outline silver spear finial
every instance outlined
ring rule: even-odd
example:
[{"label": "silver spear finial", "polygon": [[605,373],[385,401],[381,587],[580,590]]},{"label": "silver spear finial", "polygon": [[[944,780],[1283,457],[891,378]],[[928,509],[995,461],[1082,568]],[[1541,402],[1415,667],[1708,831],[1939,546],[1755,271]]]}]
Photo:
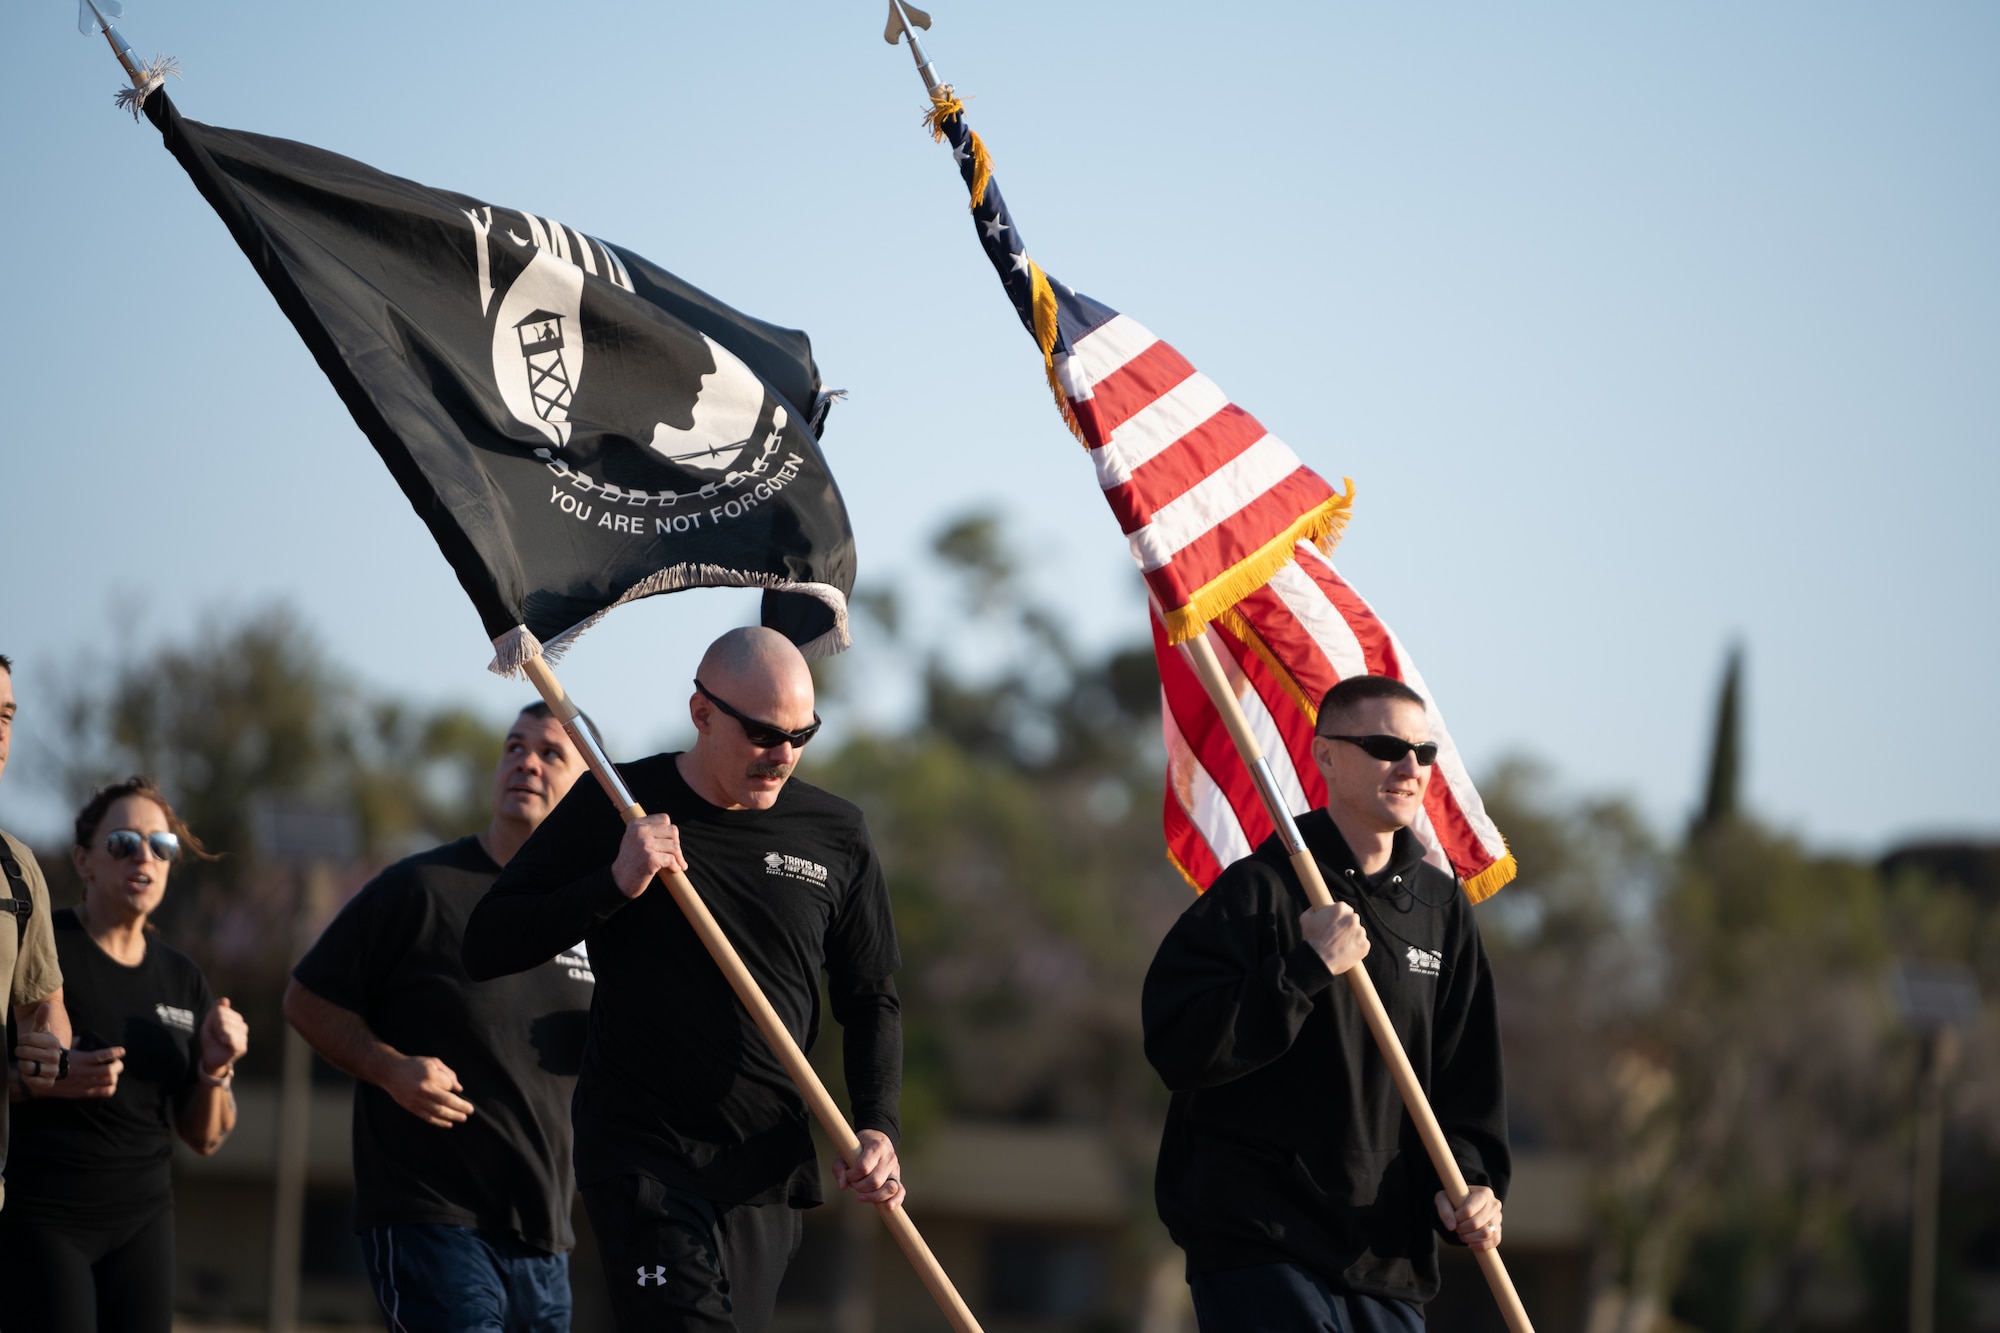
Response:
[{"label": "silver spear finial", "polygon": [[129,86],[118,91],[115,103],[122,109],[129,110],[137,121],[145,100],[170,74],[179,77],[178,61],[169,56],[156,56],[151,64],[142,63],[111,21],[123,15],[121,0],[79,0],[78,29],[86,36],[102,32],[129,80]]},{"label": "silver spear finial", "polygon": [[901,38],[907,37],[919,73],[930,93],[935,94],[942,85],[917,36],[917,29],[929,30],[932,20],[926,12],[901,0],[890,0],[889,19],[884,31],[884,41],[895,46]]},{"label": "silver spear finial", "polygon": [[145,82],[142,64],[110,20],[123,16],[123,6],[116,0],[81,0],[78,16],[78,30],[86,35],[102,32],[135,88]]}]

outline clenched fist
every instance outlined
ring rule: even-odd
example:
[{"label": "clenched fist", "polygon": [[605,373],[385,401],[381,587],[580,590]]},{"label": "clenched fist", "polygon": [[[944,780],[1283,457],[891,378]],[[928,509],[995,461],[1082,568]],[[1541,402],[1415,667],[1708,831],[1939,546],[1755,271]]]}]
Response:
[{"label": "clenched fist", "polygon": [[35,1006],[31,1020],[18,1035],[13,1053],[17,1074],[26,1096],[46,1096],[53,1092],[62,1066],[63,1050],[60,1039],[52,1029],[52,1005],[45,1001]]},{"label": "clenched fist", "polygon": [[109,1098],[115,1093],[123,1068],[124,1046],[115,1046],[94,1050],[70,1050],[68,1061],[68,1073],[51,1090],[54,1096],[69,1098]]},{"label": "clenched fist", "polygon": [[627,825],[612,870],[615,884],[627,898],[635,898],[644,893],[658,874],[684,871],[687,864],[682,854],[678,830],[666,814],[653,814]]},{"label": "clenched fist", "polygon": [[896,1147],[882,1132],[870,1129],[858,1132],[859,1150],[852,1166],[836,1160],[834,1174],[839,1190],[852,1189],[863,1202],[900,1205],[906,1193],[900,1179],[900,1165]]},{"label": "clenched fist", "polygon": [[204,1072],[215,1078],[226,1078],[233,1069],[235,1062],[247,1052],[248,1042],[247,1022],[226,996],[213,1003],[204,1020],[201,1031],[201,1065]]},{"label": "clenched fist", "polygon": [[1474,1251],[1495,1249],[1501,1243],[1503,1206],[1489,1187],[1473,1186],[1469,1190],[1465,1205],[1453,1210],[1445,1193],[1441,1190],[1435,1195],[1434,1202],[1443,1225],[1454,1232],[1461,1242]]},{"label": "clenched fist", "polygon": [[1329,970],[1336,975],[1343,974],[1364,959],[1369,951],[1370,944],[1357,912],[1346,903],[1335,903],[1328,906],[1309,909],[1299,917],[1304,938],[1319,955]]}]

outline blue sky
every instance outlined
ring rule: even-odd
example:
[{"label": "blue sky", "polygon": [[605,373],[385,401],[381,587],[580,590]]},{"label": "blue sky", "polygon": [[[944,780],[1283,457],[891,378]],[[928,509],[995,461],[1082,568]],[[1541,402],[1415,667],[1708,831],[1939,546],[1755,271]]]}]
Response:
[{"label": "blue sky", "polygon": [[[1477,774],[1510,752],[1543,756],[1572,790],[1628,792],[1665,828],[1692,802],[1721,654],[1733,637],[1748,645],[1750,794],[1762,812],[1818,841],[1865,850],[1927,832],[2000,832],[2000,707],[1993,690],[2000,478],[2000,8],[1979,3],[1216,5],[936,1],[930,51],[969,102],[1029,248],[1048,271],[1162,334],[1325,475],[1356,479],[1357,511],[1337,558],[1421,664]],[[1085,462],[1050,408],[1037,357],[978,252],[949,155],[919,131],[922,90],[875,4],[280,4],[131,0],[122,27],[137,49],[180,56],[176,101],[190,118],[311,142],[415,179],[543,213],[635,249],[747,311],[810,331],[827,381],[851,389],[825,440],[859,537],[863,584],[937,588],[925,541],[947,517],[988,504],[1010,517],[1037,584],[1093,645],[1135,638],[1143,624],[1138,583]],[[487,677],[481,628],[427,535],[225,232],[152,133],[112,110],[117,67],[61,0],[0,7],[1,179],[14,234],[0,344],[8,518],[0,530],[0,649],[18,659],[24,738],[0,792],[0,821],[46,834],[63,813],[36,781],[36,709],[76,658],[186,632],[205,608],[288,599],[369,682],[502,713],[523,688]],[[626,608],[581,642],[563,674],[626,754],[674,732],[699,644],[755,611],[742,595],[701,592]],[[857,659],[862,715],[893,722],[909,693],[878,657]]]}]

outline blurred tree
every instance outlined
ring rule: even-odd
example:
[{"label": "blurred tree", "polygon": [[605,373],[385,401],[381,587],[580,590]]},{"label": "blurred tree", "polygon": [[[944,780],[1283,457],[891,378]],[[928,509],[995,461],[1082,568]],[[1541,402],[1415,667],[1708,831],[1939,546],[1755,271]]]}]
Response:
[{"label": "blurred tree", "polygon": [[226,883],[239,873],[250,847],[250,798],[260,793],[332,796],[334,762],[344,739],[335,718],[350,705],[345,686],[327,670],[316,647],[290,611],[277,607],[231,622],[211,613],[186,643],[165,643],[145,652],[123,651],[109,668],[95,663],[70,675],[57,706],[64,723],[64,750],[57,758],[69,796],[79,805],[97,787],[133,772],[156,777],[196,834],[227,858],[212,873]]},{"label": "blurred tree", "polygon": [[[70,673],[56,707],[64,729],[53,765],[78,805],[97,786],[135,772],[154,776],[192,829],[222,859],[178,864],[155,921],[170,940],[202,962],[219,994],[227,994],[265,1038],[282,1030],[277,999],[287,972],[317,911],[308,908],[298,867],[273,863],[256,843],[255,814],[260,802],[274,799],[352,814],[360,831],[362,859],[340,868],[336,896],[342,901],[388,859],[473,831],[484,822],[501,732],[462,708],[431,709],[368,695],[327,657],[289,609],[275,606],[233,617],[211,612],[190,636],[85,664]],[[269,1071],[281,1044],[259,1038],[245,1066],[253,1075]],[[59,903],[75,893],[66,856],[48,862]]]},{"label": "blurred tree", "polygon": [[1702,804],[1693,826],[1696,835],[1721,827],[1737,816],[1740,801],[1739,788],[1742,763],[1742,693],[1743,650],[1738,646],[1731,648],[1726,657],[1723,680],[1718,701],[1707,781]]},{"label": "blurred tree", "polygon": [[[1903,1297],[1894,1249],[1905,1233],[1910,1112],[1916,1049],[1890,1017],[1883,977],[1898,954],[1975,962],[1992,985],[2000,962],[2000,906],[1909,869],[1893,880],[1862,860],[1812,852],[1740,810],[1741,656],[1732,651],[1719,693],[1707,785],[1683,846],[1661,847],[1621,802],[1557,800],[1538,769],[1510,763],[1487,784],[1490,807],[1523,864],[1522,877],[1481,913],[1500,988],[1517,1143],[1581,1151],[1596,1165],[1595,1333],[1651,1333],[1678,1324],[1719,1333],[1816,1327],[1876,1328],[1899,1323]],[[1957,1122],[1962,1168],[1977,1172],[2000,1131],[2000,1049],[1991,1035],[1973,1040]],[[2000,1233],[2000,1210],[1986,1204],[1991,1230]]]},{"label": "blurred tree", "polygon": [[79,803],[99,785],[137,771],[156,777],[199,837],[226,857],[209,872],[210,880],[230,886],[255,857],[251,812],[259,796],[297,797],[353,811],[370,854],[383,855],[466,833],[484,821],[490,775],[499,753],[500,732],[463,708],[425,709],[400,700],[369,698],[342,670],[329,664],[320,646],[289,609],[277,605],[234,618],[211,612],[186,642],[169,642],[74,672],[57,704],[65,732],[57,765],[70,796]]},{"label": "blurred tree", "polygon": [[[893,590],[857,600],[866,615],[889,622],[889,649],[922,681],[921,715],[900,733],[850,735],[836,748],[808,755],[803,775],[861,805],[887,868],[903,951],[906,1136],[919,1146],[927,1126],[945,1117],[1073,1122],[1103,1126],[1122,1153],[1132,1207],[1122,1255],[1137,1272],[1175,1253],[1151,1209],[1151,1174],[1167,1097],[1142,1054],[1138,994],[1154,948],[1191,893],[1163,856],[1157,812],[1163,799],[1158,680],[1145,643],[1093,655],[1078,651],[1058,616],[1028,598],[1001,524],[980,513],[947,525],[933,547],[955,584],[951,611],[916,625]],[[821,1044],[822,1073],[836,1074],[838,1043]]]},{"label": "blurred tree", "polygon": [[[1165,1106],[1139,1050],[1137,991],[1156,941],[1188,899],[1188,889],[1163,858],[1152,813],[1162,795],[1158,750],[1158,686],[1149,648],[1140,645],[1088,659],[1075,650],[1058,619],[1026,599],[1002,526],[992,515],[972,514],[944,527],[933,548],[955,578],[961,617],[927,641],[892,637],[896,650],[922,664],[923,712],[916,726],[902,735],[861,735],[811,758],[807,776],[856,801],[866,812],[887,864],[905,955],[910,1081],[917,1102],[961,1115],[1108,1120],[1142,1131]],[[990,674],[973,681],[955,671],[950,647],[968,629],[1003,647]],[[868,614],[894,618],[902,601],[890,592],[861,601]]]},{"label": "blurred tree", "polygon": [[1156,786],[1159,686],[1150,643],[1138,642],[1091,661],[1081,661],[1058,614],[1029,600],[1017,577],[1017,564],[995,515],[976,512],[947,525],[934,540],[933,549],[956,579],[965,625],[958,635],[993,647],[998,668],[981,677],[969,677],[951,654],[952,641],[910,646],[924,658],[924,730],[974,756],[1045,776],[1093,774],[1112,783],[1132,779]]}]

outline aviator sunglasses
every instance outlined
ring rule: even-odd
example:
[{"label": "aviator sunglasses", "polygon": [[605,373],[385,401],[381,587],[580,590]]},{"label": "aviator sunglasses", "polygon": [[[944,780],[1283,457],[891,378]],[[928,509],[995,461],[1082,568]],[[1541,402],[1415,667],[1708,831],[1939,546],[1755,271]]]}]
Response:
[{"label": "aviator sunglasses", "polygon": [[121,829],[110,832],[105,841],[105,849],[114,859],[123,860],[137,855],[143,847],[150,848],[152,855],[160,861],[170,863],[176,860],[180,849],[179,838],[172,832],[160,832],[144,835],[132,829]]},{"label": "aviator sunglasses", "polygon": [[1318,733],[1322,738],[1343,741],[1356,746],[1371,757],[1384,762],[1393,763],[1400,761],[1404,755],[1414,753],[1418,766],[1429,767],[1435,762],[1439,747],[1435,741],[1415,743],[1393,736],[1377,734],[1359,736]]},{"label": "aviator sunglasses", "polygon": [[768,749],[788,744],[796,748],[802,747],[814,737],[823,724],[816,711],[811,725],[796,731],[788,731],[748,716],[707,690],[698,679],[693,682],[698,693],[741,725],[748,740],[756,747]]}]

